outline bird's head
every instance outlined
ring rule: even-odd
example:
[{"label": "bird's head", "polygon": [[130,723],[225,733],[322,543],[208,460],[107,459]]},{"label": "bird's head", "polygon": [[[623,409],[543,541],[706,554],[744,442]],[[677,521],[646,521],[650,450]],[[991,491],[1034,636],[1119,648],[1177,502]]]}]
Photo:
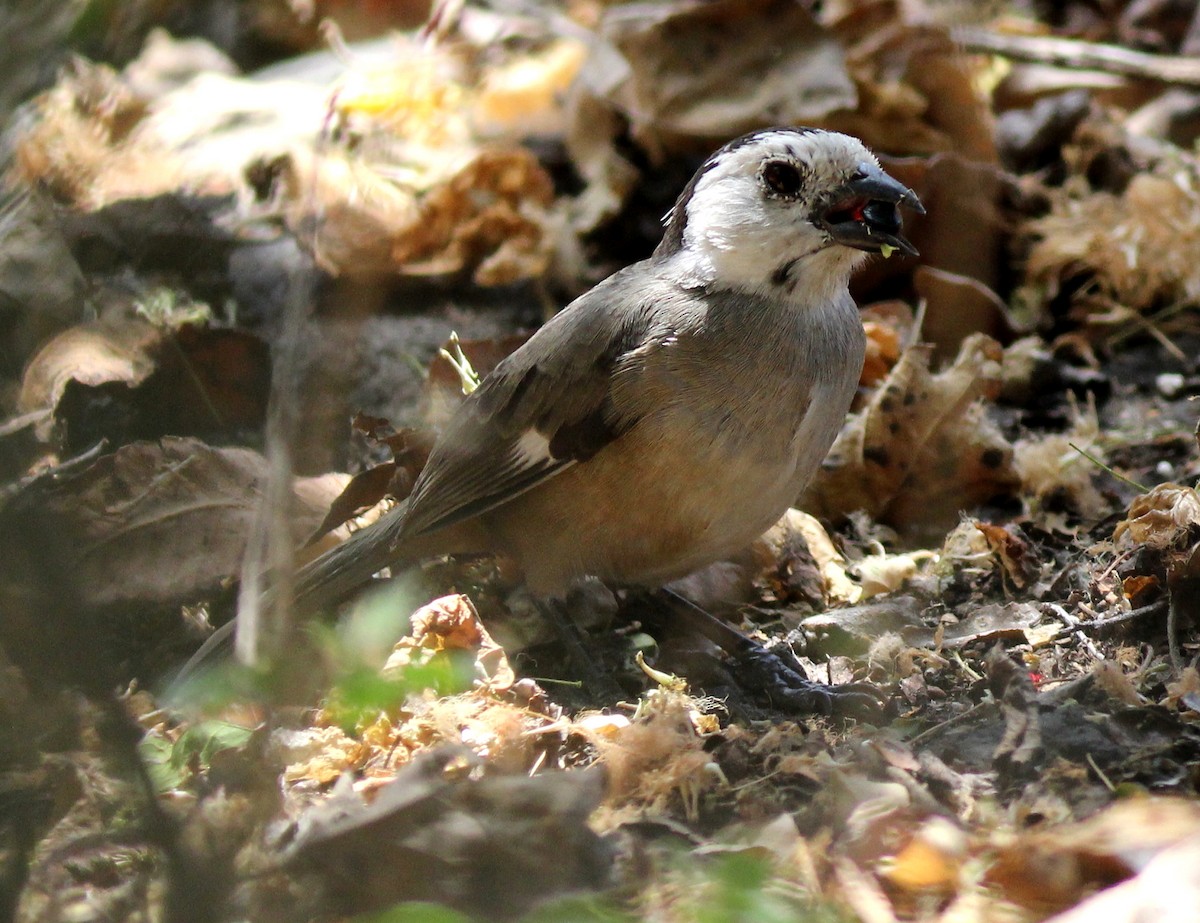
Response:
[{"label": "bird's head", "polygon": [[924,210],[915,194],[882,170],[875,156],[857,139],[843,134],[812,129],[775,128],[749,134],[733,141],[714,153],[695,174],[666,218],[666,232],[657,254],[686,251],[696,262],[706,285],[804,301],[827,298],[846,286],[851,272],[869,253],[918,253],[901,232],[900,204],[922,214]]}]

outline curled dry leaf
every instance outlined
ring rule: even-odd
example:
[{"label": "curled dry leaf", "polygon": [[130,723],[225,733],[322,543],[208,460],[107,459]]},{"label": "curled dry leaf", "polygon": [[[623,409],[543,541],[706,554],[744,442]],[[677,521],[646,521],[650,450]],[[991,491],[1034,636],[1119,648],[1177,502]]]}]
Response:
[{"label": "curled dry leaf", "polygon": [[965,341],[953,366],[935,375],[929,368],[930,346],[911,346],[863,410],[854,415],[839,435],[821,471],[802,499],[801,505],[820,517],[837,518],[861,508],[871,517],[909,535],[941,535],[958,520],[959,511],[1012,489],[1015,479],[1011,469],[1011,447],[987,417],[980,399],[993,396],[1000,380],[1000,346],[988,337],[976,334]]},{"label": "curled dry leaf", "polygon": [[[265,422],[270,378],[269,350],[263,341],[244,331],[189,324],[173,329],[152,325],[136,319],[118,319],[74,327],[51,340],[29,362],[23,380],[18,405],[27,411],[53,409],[57,442],[68,455],[84,451],[104,438],[110,446],[167,435],[217,438],[259,431]],[[47,442],[51,435],[48,428],[39,434]]]},{"label": "curled dry leaf", "polygon": [[493,640],[468,597],[457,594],[435,600],[423,606],[412,615],[410,635],[399,642],[383,667],[383,675],[400,674],[415,660],[424,659],[429,653],[447,650],[475,651],[477,677],[494,691],[501,692],[512,687],[516,679],[503,648]]},{"label": "curled dry leaf", "polygon": [[[18,409],[23,413],[56,408],[69,380],[92,386],[113,382],[120,382],[131,387],[141,383],[155,369],[154,350],[165,335],[162,329],[142,320],[124,320],[116,322],[96,322],[73,327],[59,334],[39,349],[26,367],[17,401]],[[49,431],[41,434],[45,440],[49,437]]]},{"label": "curled dry leaf", "polygon": [[1171,483],[1157,486],[1147,493],[1135,498],[1131,504],[1126,518],[1115,526],[1113,540],[1131,546],[1145,545],[1159,549],[1175,548],[1189,541],[1200,521],[1200,497],[1194,489]]},{"label": "curled dry leaf", "polygon": [[312,544],[356,517],[364,525],[365,514],[372,513],[370,522],[387,510],[383,503],[388,497],[401,501],[408,496],[427,460],[434,441],[433,435],[426,431],[409,428],[393,429],[386,419],[359,413],[354,416],[353,428],[373,443],[386,446],[393,453],[393,459],[360,472],[349,479],[342,491],[330,505],[328,514],[306,544]]}]

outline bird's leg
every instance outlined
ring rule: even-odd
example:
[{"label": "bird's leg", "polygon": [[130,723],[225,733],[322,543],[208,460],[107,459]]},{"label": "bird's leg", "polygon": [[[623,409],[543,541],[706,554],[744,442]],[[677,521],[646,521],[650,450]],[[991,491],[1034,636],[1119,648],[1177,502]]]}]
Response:
[{"label": "bird's leg", "polygon": [[674,615],[722,649],[732,659],[731,671],[738,683],[755,696],[765,698],[772,706],[796,712],[863,718],[879,717],[882,695],[872,684],[857,683],[834,686],[808,680],[802,667],[788,648],[769,650],[673,590],[663,588],[656,593],[670,608]]},{"label": "bird's leg", "polygon": [[566,652],[570,672],[581,680],[590,699],[608,705],[614,705],[625,696],[622,689],[589,651],[592,646],[565,602],[559,599],[541,598],[535,603],[552,625]]}]

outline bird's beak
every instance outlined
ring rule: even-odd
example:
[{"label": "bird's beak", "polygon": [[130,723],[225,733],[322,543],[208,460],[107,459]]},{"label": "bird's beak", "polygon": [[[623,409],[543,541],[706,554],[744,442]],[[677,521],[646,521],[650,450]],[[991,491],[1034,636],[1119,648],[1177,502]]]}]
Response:
[{"label": "bird's beak", "polygon": [[892,248],[910,256],[918,256],[916,248],[900,234],[902,222],[898,206],[904,205],[919,214],[924,214],[925,210],[914,192],[875,166],[864,163],[856,177],[839,189],[819,215],[818,222],[831,236],[833,240],[846,246],[870,252],[888,254]]}]

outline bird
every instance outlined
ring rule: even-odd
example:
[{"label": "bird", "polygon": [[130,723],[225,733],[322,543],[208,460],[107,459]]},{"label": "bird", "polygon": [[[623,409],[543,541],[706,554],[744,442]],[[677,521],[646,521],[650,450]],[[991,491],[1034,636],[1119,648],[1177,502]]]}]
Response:
[{"label": "bird", "polygon": [[618,587],[659,588],[746,547],[777,521],[811,480],[842,426],[858,384],[865,350],[864,328],[848,287],[852,272],[872,254],[918,253],[902,233],[901,206],[924,213],[916,193],[884,172],[874,154],[854,136],[814,128],[776,127],[749,133],[722,146],[703,162],[664,218],[664,235],[651,256],[616,272],[571,302],[493,369],[465,399],[438,438],[409,496],[381,519],[300,569],[293,587],[299,610],[312,611],[345,599],[384,567],[399,569],[442,554],[500,554],[516,561],[531,594],[559,600],[582,578],[597,578]]}]

